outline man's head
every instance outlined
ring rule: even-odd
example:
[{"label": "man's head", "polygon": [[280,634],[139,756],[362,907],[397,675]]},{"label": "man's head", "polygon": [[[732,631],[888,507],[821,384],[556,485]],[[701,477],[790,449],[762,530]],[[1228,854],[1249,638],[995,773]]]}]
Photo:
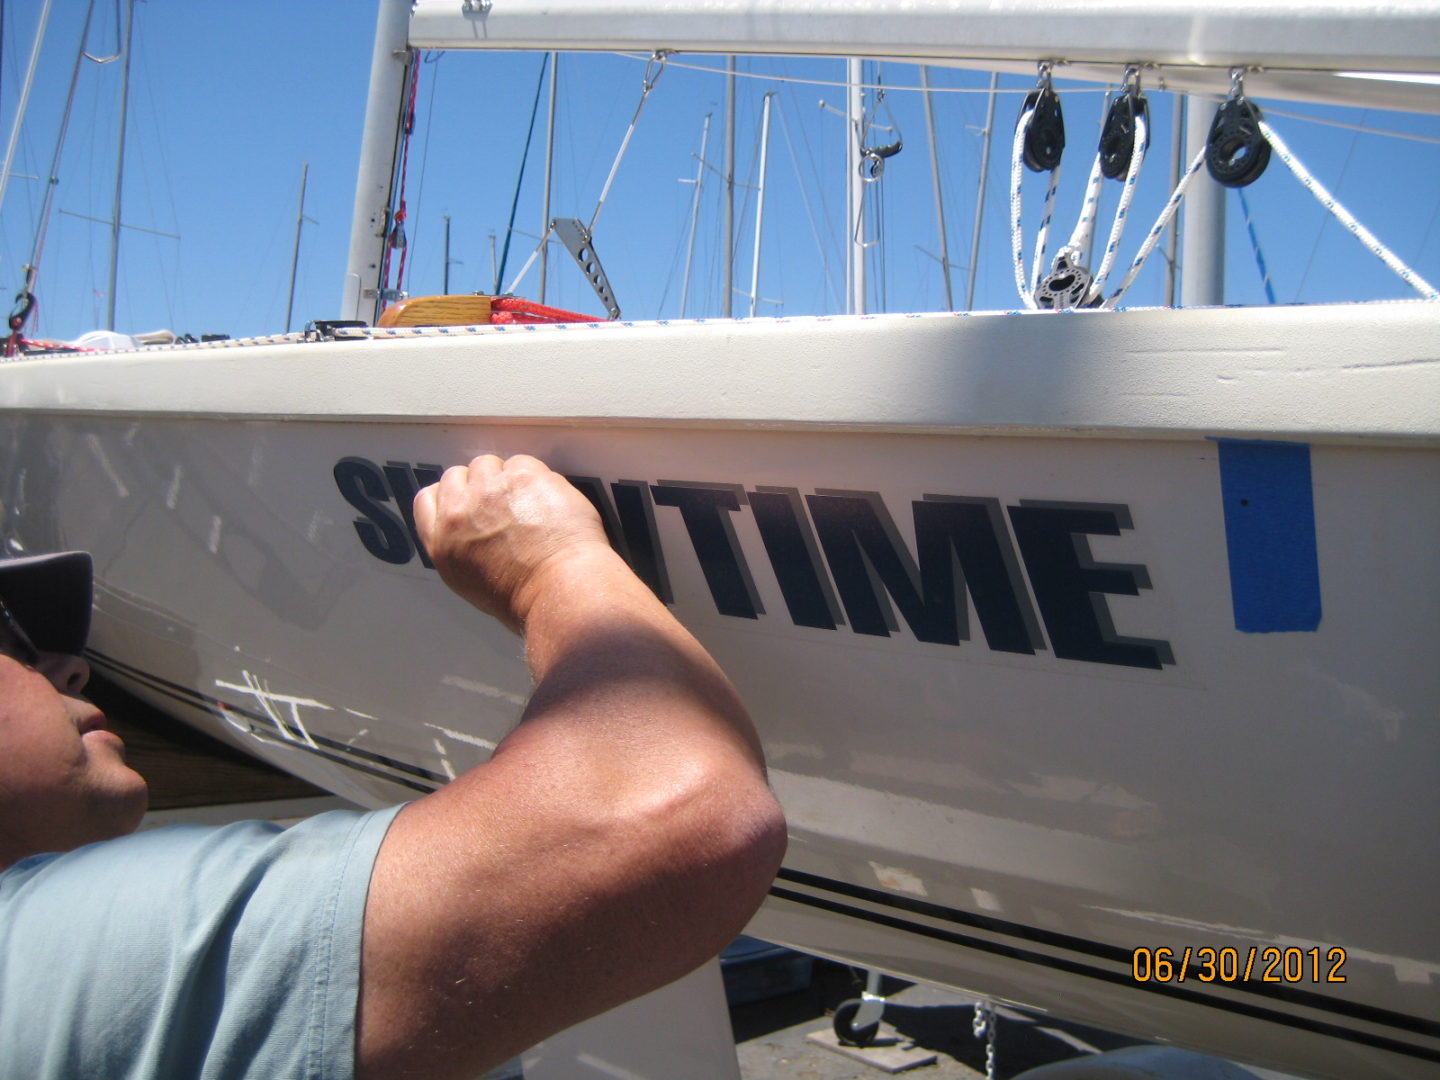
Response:
[{"label": "man's head", "polygon": [[41,852],[66,850],[133,832],[145,810],[148,798],[144,780],[125,764],[123,743],[106,729],[104,714],[79,696],[90,673],[80,654],[88,634],[91,602],[91,562],[87,553],[71,553],[0,560],[0,867]]}]

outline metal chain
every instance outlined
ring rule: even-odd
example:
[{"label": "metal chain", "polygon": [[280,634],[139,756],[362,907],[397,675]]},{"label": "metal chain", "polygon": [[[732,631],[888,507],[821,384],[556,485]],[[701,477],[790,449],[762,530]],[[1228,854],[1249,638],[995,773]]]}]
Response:
[{"label": "metal chain", "polygon": [[977,1000],[974,1005],[974,1013],[972,1023],[972,1033],[975,1039],[986,1038],[986,1080],[996,1080],[996,1046],[998,1018],[994,1008],[987,1000]]}]

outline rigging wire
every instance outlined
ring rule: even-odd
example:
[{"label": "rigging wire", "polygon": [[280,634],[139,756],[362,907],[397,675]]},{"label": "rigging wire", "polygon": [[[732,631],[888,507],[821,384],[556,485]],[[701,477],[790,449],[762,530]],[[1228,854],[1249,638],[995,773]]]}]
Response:
[{"label": "rigging wire", "polygon": [[[824,291],[832,306],[839,307],[839,300],[832,272],[830,259],[810,201],[811,186],[807,185],[802,174],[792,135],[785,115],[784,98],[782,95],[777,112],[800,192],[801,198],[822,265],[822,283]],[[826,218],[827,231],[830,227],[828,209],[824,203],[824,187],[816,183],[815,188],[821,192],[822,214]],[[814,167],[812,154],[812,172]],[[810,149],[807,141],[806,150]]]},{"label": "rigging wire", "polygon": [[[842,80],[783,76],[750,71],[736,71],[737,76],[763,81],[845,89],[852,85]],[[667,63],[672,67],[720,76],[727,75],[726,69],[674,60],[673,56]],[[925,87],[918,85],[885,86],[879,83],[862,82],[858,85],[861,90],[894,90],[898,91],[923,92]],[[989,95],[989,88],[943,87],[936,90],[944,93]],[[1076,87],[1066,93],[1109,93],[1108,89],[1104,87]],[[612,54],[629,60],[646,60],[648,55],[623,51]],[[1024,94],[1029,92],[1029,88],[998,89],[1001,94]]]},{"label": "rigging wire", "polygon": [[94,9],[94,0],[90,0],[86,12],[61,123],[47,183],[34,244],[29,262],[24,268],[25,277],[22,289],[16,298],[16,306],[7,322],[11,331],[6,346],[6,356],[13,356],[21,339],[21,331],[38,304],[34,292],[59,176],[59,169],[77,90],[79,77],[87,54],[85,49]]},{"label": "rigging wire", "polygon": [[[1286,111],[1267,106],[1266,114],[1315,124],[1362,131],[1366,133],[1431,144],[1440,145],[1440,137],[1375,128],[1306,114]],[[847,85],[844,81],[776,75],[747,71],[737,71],[740,77],[780,83],[845,89]],[[931,90],[936,93],[968,95],[988,95],[993,91],[988,87],[958,87],[932,86]],[[725,70],[700,64],[689,63],[671,58],[669,66],[701,73],[725,76]],[[1093,93],[1109,94],[1110,90],[1105,87],[1078,86],[1066,88],[1066,94]],[[993,92],[998,94],[1024,94],[1029,92],[1030,87],[1008,88],[996,87]],[[894,91],[925,92],[925,86],[893,85],[888,88]],[[619,51],[613,55],[632,60],[645,60],[645,55]],[[1163,70],[1157,66],[1161,79],[1161,92],[1183,94],[1187,91],[1165,89],[1163,83]],[[861,84],[861,90],[877,89],[879,85]]]},{"label": "rigging wire", "polygon": [[1436,145],[1440,145],[1440,137],[1376,128],[1363,124],[1358,124],[1276,109],[1267,104],[1265,112],[1270,116],[1282,116],[1290,119],[1385,137],[1394,138]]},{"label": "rigging wire", "polygon": [[[586,234],[592,234],[618,172],[648,99],[667,67],[671,50],[657,49],[650,57],[645,71],[640,98],[613,162],[588,225],[584,226]],[[536,247],[505,291],[512,294],[538,258],[541,251],[551,238],[552,230],[547,226]]]},{"label": "rigging wire", "polygon": [[494,292],[498,295],[506,267],[525,174],[530,153],[538,110],[542,95],[550,54],[547,52],[542,54],[542,62],[538,76],[527,133],[521,156],[515,189],[498,266],[494,279]]},{"label": "rigging wire", "polygon": [[1268,304],[1273,305],[1277,302],[1274,290],[1252,217],[1249,202],[1242,187],[1237,191],[1247,232],[1260,276],[1264,293]]},{"label": "rigging wire", "polygon": [[[432,78],[427,107],[424,143],[422,149],[421,165],[416,198],[416,215],[419,216],[423,201],[428,164],[428,158],[434,126],[432,122],[434,105],[438,84],[438,67]],[[429,65],[438,64],[445,54],[441,52],[432,52],[421,56],[421,63]],[[412,250],[410,262],[418,266],[418,252]],[[420,233],[416,228],[414,239],[410,241],[412,247],[420,241]]]},{"label": "rigging wire", "polygon": [[[1316,233],[1296,290],[1297,299],[1302,294],[1331,219],[1327,217],[1323,219]],[[1360,133],[1357,128],[1353,133],[1336,184],[1337,189],[1343,187],[1354,159]],[[1362,115],[1362,119],[1368,115],[1368,108]]]}]

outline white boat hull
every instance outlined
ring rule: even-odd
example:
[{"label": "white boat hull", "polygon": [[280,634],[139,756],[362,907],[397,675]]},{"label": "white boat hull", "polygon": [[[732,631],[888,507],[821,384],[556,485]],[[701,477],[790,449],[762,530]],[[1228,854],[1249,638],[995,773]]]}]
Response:
[{"label": "white boat hull", "polygon": [[410,493],[442,468],[483,452],[537,454],[573,477],[599,502],[630,559],[735,678],[760,727],[793,836],[785,868],[753,932],[812,951],[1260,1064],[1327,1077],[1426,1077],[1440,1064],[1440,854],[1440,668],[1440,418],[1433,307],[1383,309],[853,320],[555,330],[409,342],[368,341],[31,361],[0,367],[0,445],[6,446],[3,534],[13,551],[83,547],[96,555],[95,665],[157,704],[329,790],[373,806],[416,796],[481,761],[515,721],[529,685],[518,641],[455,598],[423,563],[405,516]]}]

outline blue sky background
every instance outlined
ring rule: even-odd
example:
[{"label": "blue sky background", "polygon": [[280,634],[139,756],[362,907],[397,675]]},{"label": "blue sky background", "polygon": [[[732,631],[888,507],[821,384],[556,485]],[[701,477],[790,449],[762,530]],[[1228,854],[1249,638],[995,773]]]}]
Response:
[{"label": "blue sky background", "polygon": [[[345,262],[375,14],[371,2],[144,0],[137,4],[123,217],[128,224],[180,235],[179,241],[129,229],[122,240],[117,329],[248,335],[283,330],[301,165],[310,165],[294,324],[337,314]],[[451,217],[451,292],[492,288],[491,236],[502,246],[540,69],[539,54],[448,54],[424,65],[408,171],[407,290],[418,295],[442,289],[444,215]],[[775,89],[759,313],[808,314],[844,310],[844,121],[818,103],[843,104],[843,87],[743,78],[738,89],[737,177],[754,181],[762,95]],[[722,57],[677,56],[651,95],[594,237],[626,318],[678,316],[692,192],[704,115],[713,113],[709,159],[720,165],[725,85],[721,74]],[[1308,167],[1380,237],[1434,283],[1440,277],[1440,117],[1262,101],[1272,122]],[[120,62],[83,68],[41,268],[34,336],[73,337],[104,323],[110,229],[75,215],[109,219],[112,206],[120,76]],[[885,100],[906,144],[875,187],[884,233],[872,256],[870,310],[934,310],[944,305],[926,126],[913,65],[889,64],[866,71],[891,87]],[[1340,228],[1277,161],[1246,194],[1279,302],[1410,297],[1414,294]],[[562,58],[552,213],[588,221],[641,94],[644,59],[596,54]],[[57,0],[0,220],[0,289],[13,298],[30,254],[47,175],[87,0]],[[934,67],[935,104],[955,296],[963,302],[988,76]],[[1004,77],[1001,86],[975,306],[1018,307],[1009,260],[1009,136],[1031,78]],[[1069,144],[1051,250],[1069,237],[1104,104],[1093,88],[1075,88],[1064,95]],[[710,171],[703,192],[687,315],[720,314],[722,184]],[[1120,255],[1127,265],[1169,192],[1170,96],[1150,91],[1154,142]],[[41,0],[11,0],[0,48],[0,139],[9,135]],[[530,254],[539,230],[544,102],[518,209],[505,284]],[[1265,302],[1237,195],[1230,194],[1227,245],[1229,302]],[[601,307],[559,247],[551,256],[548,302],[597,314]],[[749,74],[835,82],[844,78],[843,62],[753,57],[739,62]],[[737,198],[736,285],[750,281],[754,195]],[[107,56],[117,48],[117,2],[97,0],[88,51]],[[1162,302],[1163,261],[1157,254],[1128,297],[1132,305]],[[1037,224],[1045,180],[1026,176],[1027,246]],[[1400,139],[1317,123],[1298,116],[1418,136]],[[1110,183],[1102,207],[1100,235],[1106,234],[1119,185]],[[538,296],[534,269],[517,291]]]}]

